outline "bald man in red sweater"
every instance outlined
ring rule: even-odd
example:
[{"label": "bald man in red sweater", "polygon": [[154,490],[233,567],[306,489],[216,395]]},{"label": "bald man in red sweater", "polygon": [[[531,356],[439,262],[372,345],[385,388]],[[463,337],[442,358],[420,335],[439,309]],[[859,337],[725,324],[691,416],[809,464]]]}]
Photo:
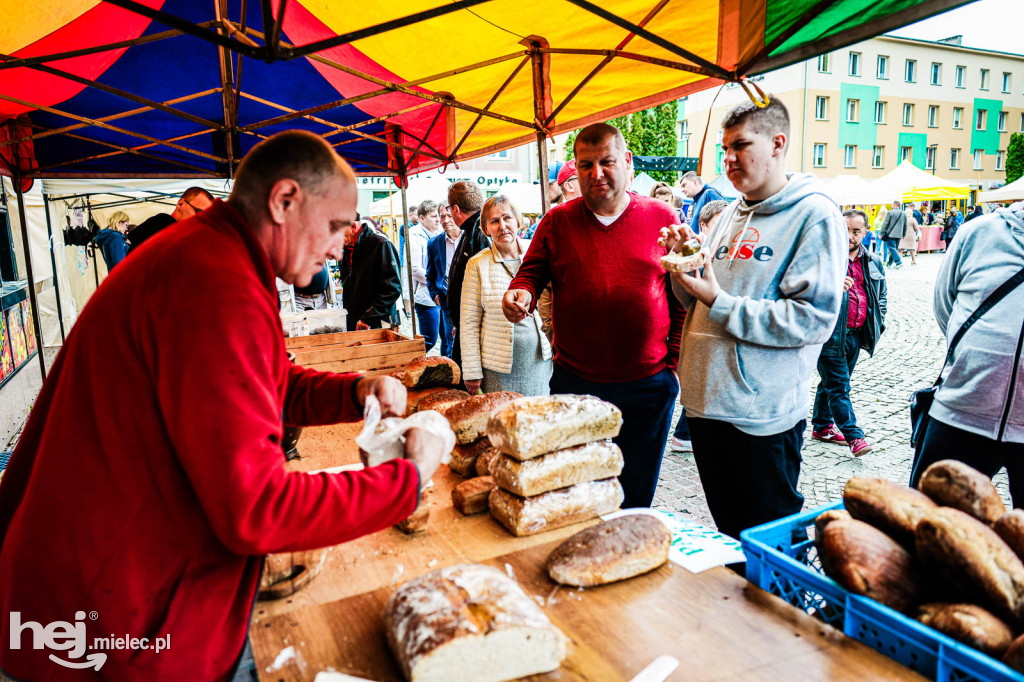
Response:
[{"label": "bald man in red sweater", "polygon": [[575,160],[582,196],[552,209],[540,223],[522,265],[503,300],[503,313],[514,324],[525,317],[549,282],[552,288],[552,319],[555,353],[551,393],[591,394],[615,404],[623,411],[623,427],[616,441],[624,453],[625,466],[620,478],[626,496],[622,507],[649,507],[654,497],[678,386],[675,373],[685,312],[670,291],[669,277],[659,263],[666,250],[658,245],[659,229],[679,221],[668,204],[626,191],[631,181],[631,155],[619,130],[605,123],[584,127],[575,140]]}]

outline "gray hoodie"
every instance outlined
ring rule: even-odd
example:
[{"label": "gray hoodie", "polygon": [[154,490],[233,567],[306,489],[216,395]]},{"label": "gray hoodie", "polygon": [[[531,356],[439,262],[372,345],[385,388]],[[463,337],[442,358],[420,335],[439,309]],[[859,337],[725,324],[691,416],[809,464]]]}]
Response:
[{"label": "gray hoodie", "polygon": [[822,184],[811,174],[793,174],[780,192],[750,207],[743,199],[734,202],[723,212],[703,244],[711,250],[715,275],[722,289],[710,309],[690,296],[673,280],[673,291],[687,309],[679,363],[680,400],[689,415],[726,421],[752,435],[771,435],[785,431],[806,417],[812,372],[822,346],[834,329],[842,297],[842,282],[848,260],[848,237],[844,219]]},{"label": "gray hoodie", "polygon": [[[1024,338],[1024,287],[1023,283],[981,317],[960,340],[929,414],[943,423],[996,440],[1024,444],[1024,361],[1021,357]],[[963,224],[951,242],[938,274],[933,303],[936,318],[949,343],[965,321],[995,289],[1024,267],[1024,212],[1001,209]]]}]

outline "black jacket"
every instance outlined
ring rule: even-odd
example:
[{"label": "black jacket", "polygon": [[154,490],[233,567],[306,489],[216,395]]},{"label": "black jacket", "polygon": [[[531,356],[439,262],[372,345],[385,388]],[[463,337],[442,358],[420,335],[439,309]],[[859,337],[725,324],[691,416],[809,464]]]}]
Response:
[{"label": "black jacket", "polygon": [[448,277],[448,288],[447,299],[449,315],[454,327],[458,327],[460,316],[461,296],[467,263],[475,255],[491,245],[489,239],[479,227],[479,211],[463,223],[461,227],[463,232],[454,255]]},{"label": "black jacket", "polygon": [[126,238],[132,250],[137,249],[145,241],[160,231],[176,223],[171,214],[163,213],[159,213],[152,216],[144,221],[127,233]]},{"label": "black jacket", "polygon": [[[887,310],[887,286],[882,262],[877,255],[862,248],[860,258],[864,274],[868,305],[867,316],[862,335],[862,348],[870,354],[875,350],[878,341],[885,328],[884,320]],[[822,355],[842,355],[846,338],[849,296],[849,291],[844,292],[838,320],[832,335],[822,348]]]},{"label": "black jacket", "polygon": [[371,227],[363,226],[354,248],[345,248],[340,266],[343,288],[343,303],[347,313],[347,325],[350,330],[355,330],[357,322],[362,321],[372,328],[381,328],[383,322],[391,322],[396,316],[396,304],[402,293],[396,247],[387,238]]},{"label": "black jacket", "polygon": [[906,215],[902,209],[891,209],[886,215],[882,225],[879,231],[882,238],[895,239],[901,238],[906,234],[907,224]]}]

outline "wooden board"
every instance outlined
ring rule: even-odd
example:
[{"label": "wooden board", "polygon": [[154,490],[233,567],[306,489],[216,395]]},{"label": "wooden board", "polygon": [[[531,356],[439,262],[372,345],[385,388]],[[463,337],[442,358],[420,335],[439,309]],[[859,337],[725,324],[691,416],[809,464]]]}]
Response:
[{"label": "wooden board", "polygon": [[[727,569],[719,568],[695,575],[670,563],[644,576],[602,587],[578,590],[555,586],[542,570],[546,557],[557,543],[544,544],[481,562],[512,572],[526,592],[541,601],[548,616],[573,642],[560,670],[531,680],[628,680],[658,656],[669,653],[682,663],[669,680],[712,680],[923,680],[911,671],[750,584]],[[293,611],[254,626],[250,633],[260,680],[312,680],[318,672],[330,669],[382,682],[402,679],[387,647],[381,615],[392,585],[331,603]],[[295,646],[296,658],[276,669],[272,666],[279,653],[288,646]]]}]

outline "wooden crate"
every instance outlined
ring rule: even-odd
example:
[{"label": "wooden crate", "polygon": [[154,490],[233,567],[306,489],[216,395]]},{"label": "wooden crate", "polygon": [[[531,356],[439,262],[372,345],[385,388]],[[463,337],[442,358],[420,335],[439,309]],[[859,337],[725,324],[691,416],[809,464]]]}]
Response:
[{"label": "wooden crate", "polygon": [[286,338],[286,348],[296,355],[295,364],[331,372],[363,372],[367,374],[383,374],[402,369],[411,360],[426,355],[424,337],[408,338],[392,330],[375,329],[369,330]]}]

